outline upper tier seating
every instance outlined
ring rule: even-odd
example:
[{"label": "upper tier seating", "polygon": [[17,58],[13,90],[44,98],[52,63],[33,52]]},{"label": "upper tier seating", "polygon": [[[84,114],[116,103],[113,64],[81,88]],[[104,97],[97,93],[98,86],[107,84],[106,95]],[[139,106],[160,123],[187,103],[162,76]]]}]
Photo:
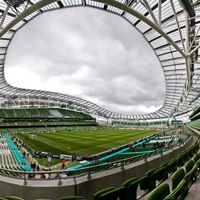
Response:
[{"label": "upper tier seating", "polygon": [[91,116],[84,113],[77,112],[69,110],[57,108],[24,108],[14,109],[8,108],[10,109],[0,109],[0,118],[5,118],[3,119],[10,118],[51,118],[55,117],[56,118],[63,118],[68,119],[66,118],[79,119],[93,119]]}]

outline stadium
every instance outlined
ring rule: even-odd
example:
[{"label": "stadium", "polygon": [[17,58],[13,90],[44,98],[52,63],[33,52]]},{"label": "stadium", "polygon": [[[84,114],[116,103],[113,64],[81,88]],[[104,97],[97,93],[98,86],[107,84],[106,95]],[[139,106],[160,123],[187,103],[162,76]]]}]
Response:
[{"label": "stadium", "polygon": [[[200,35],[200,4],[199,0],[71,0],[0,0],[0,122],[0,199],[27,200],[41,199],[74,200],[154,200],[199,199],[200,153],[199,149],[200,141],[200,55],[199,51],[200,45],[199,41]],[[155,54],[162,70],[165,82],[165,96],[163,104],[157,111],[144,114],[125,114],[111,111],[85,99],[62,93],[22,88],[9,84],[5,77],[6,59],[9,47],[16,34],[34,19],[40,15],[56,10],[76,7],[85,7],[98,9],[115,15],[122,18],[138,31]]]}]

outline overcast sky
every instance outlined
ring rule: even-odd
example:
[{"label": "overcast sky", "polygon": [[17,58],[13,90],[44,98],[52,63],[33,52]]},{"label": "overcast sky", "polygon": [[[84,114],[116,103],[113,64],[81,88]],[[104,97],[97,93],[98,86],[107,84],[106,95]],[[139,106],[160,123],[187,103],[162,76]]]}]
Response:
[{"label": "overcast sky", "polygon": [[163,103],[165,91],[164,78],[160,65],[153,51],[140,34],[128,23],[124,19],[106,12],[88,8],[77,8],[75,9],[66,9],[47,13],[37,17],[19,31],[14,38],[9,48],[6,61],[5,76],[9,83],[19,87],[52,91],[73,95],[90,101],[110,110],[122,113],[137,114],[154,111],[158,109]]}]

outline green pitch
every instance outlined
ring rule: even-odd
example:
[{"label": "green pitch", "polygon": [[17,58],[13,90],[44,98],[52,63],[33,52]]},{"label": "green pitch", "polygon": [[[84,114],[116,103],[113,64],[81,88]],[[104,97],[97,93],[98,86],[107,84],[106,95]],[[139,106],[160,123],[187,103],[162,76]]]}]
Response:
[{"label": "green pitch", "polygon": [[36,135],[25,133],[24,134],[20,133],[16,134],[17,136],[35,150],[54,153],[63,154],[68,154],[72,155],[83,156],[90,155],[102,152],[140,139],[156,133],[159,131],[153,130],[133,130],[123,129],[99,128],[95,130],[66,131],[66,132],[43,133],[35,134]]}]

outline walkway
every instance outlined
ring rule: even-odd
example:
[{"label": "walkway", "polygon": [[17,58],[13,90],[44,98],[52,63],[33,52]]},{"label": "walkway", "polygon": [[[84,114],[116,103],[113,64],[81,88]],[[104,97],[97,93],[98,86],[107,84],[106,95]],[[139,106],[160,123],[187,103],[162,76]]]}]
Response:
[{"label": "walkway", "polygon": [[193,184],[188,193],[185,199],[186,200],[200,200],[200,175],[194,184]]}]

